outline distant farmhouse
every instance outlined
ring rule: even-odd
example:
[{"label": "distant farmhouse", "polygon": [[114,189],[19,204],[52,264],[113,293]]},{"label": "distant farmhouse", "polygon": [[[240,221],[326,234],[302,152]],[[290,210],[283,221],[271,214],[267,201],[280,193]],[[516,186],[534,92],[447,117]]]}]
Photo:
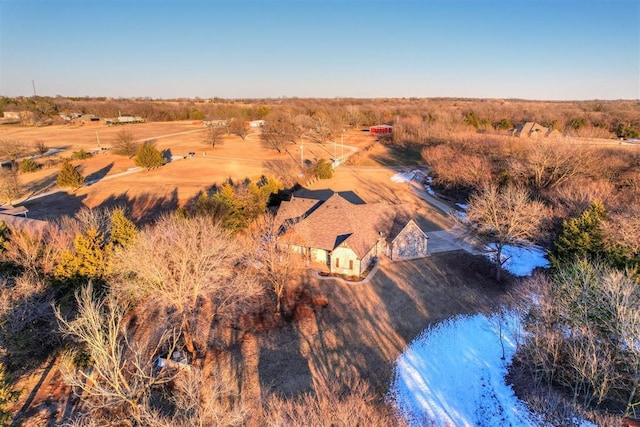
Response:
[{"label": "distant farmhouse", "polygon": [[282,203],[276,216],[276,224],[280,226],[279,244],[287,246],[292,250],[305,256],[308,262],[315,264],[322,270],[328,270],[332,273],[354,276],[361,276],[379,256],[386,256],[393,260],[405,260],[426,257],[428,238],[424,231],[398,207],[382,203],[370,204],[356,204],[349,201],[337,192],[325,200],[295,197]]},{"label": "distant farmhouse", "polygon": [[536,138],[553,137],[557,137],[561,136],[560,130],[548,128],[539,124],[535,122],[527,122],[520,125],[515,128],[511,132],[513,136],[523,138]]},{"label": "distant farmhouse", "polygon": [[59,116],[65,121],[70,123],[83,125],[86,124],[99,124],[101,120],[100,118],[92,114],[74,113],[60,113]]},{"label": "distant farmhouse", "polygon": [[16,111],[6,110],[3,112],[3,116],[0,120],[0,124],[13,124],[18,123],[29,124],[33,124],[35,116],[32,111]]},{"label": "distant farmhouse", "polygon": [[214,127],[223,127],[227,126],[227,120],[219,119],[215,119],[211,120],[206,120],[202,121],[203,126]]},{"label": "distant farmhouse", "polygon": [[265,120],[254,120],[249,122],[250,127],[254,128],[263,127],[264,127],[265,123]]},{"label": "distant farmhouse", "polygon": [[145,120],[141,117],[137,116],[123,116],[121,115],[116,118],[112,119],[107,119],[105,120],[105,124],[110,126],[115,125],[135,123],[143,123],[144,121]]}]

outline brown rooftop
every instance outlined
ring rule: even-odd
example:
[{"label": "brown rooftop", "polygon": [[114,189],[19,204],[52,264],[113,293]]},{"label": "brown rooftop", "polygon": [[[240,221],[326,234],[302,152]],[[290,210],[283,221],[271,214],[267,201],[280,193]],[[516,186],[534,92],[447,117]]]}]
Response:
[{"label": "brown rooftop", "polygon": [[380,237],[389,237],[393,227],[396,214],[396,207],[380,203],[372,204],[353,204],[336,192],[325,201],[301,198],[293,198],[288,202],[283,202],[276,217],[277,223],[285,227],[284,239],[294,244],[304,242],[304,246],[331,251],[341,244],[348,246],[360,257],[364,256],[376,243]]}]

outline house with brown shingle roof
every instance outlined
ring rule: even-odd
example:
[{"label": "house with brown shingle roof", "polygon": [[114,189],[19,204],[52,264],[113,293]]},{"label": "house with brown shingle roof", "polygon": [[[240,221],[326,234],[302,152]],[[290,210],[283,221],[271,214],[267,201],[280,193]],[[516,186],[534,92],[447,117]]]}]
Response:
[{"label": "house with brown shingle roof", "polygon": [[540,138],[550,136],[556,136],[560,132],[555,130],[541,125],[535,122],[526,122],[513,129],[512,134],[517,137]]},{"label": "house with brown shingle roof", "polygon": [[326,266],[330,272],[347,275],[360,276],[378,258],[384,255],[393,260],[402,260],[426,257],[428,237],[412,219],[399,207],[382,203],[368,204],[359,204],[351,202],[338,193],[334,193],[325,200],[294,197],[289,201],[283,201],[276,216],[276,222],[280,228],[279,243],[304,256],[309,262]]}]

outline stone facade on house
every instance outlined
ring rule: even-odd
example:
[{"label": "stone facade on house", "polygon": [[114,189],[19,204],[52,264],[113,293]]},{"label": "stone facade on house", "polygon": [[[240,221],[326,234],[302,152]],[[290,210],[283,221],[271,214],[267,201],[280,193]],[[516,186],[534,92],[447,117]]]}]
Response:
[{"label": "stone facade on house", "polygon": [[389,257],[393,260],[408,260],[426,257],[428,248],[428,237],[412,219],[406,225],[388,246],[389,250]]}]

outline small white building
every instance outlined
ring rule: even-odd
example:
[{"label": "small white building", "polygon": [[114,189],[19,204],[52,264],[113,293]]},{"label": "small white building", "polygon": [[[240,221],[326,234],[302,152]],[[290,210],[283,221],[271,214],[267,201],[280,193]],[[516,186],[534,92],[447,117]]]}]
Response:
[{"label": "small white building", "polygon": [[265,123],[265,120],[254,120],[249,123],[251,128],[259,128],[264,127]]}]

